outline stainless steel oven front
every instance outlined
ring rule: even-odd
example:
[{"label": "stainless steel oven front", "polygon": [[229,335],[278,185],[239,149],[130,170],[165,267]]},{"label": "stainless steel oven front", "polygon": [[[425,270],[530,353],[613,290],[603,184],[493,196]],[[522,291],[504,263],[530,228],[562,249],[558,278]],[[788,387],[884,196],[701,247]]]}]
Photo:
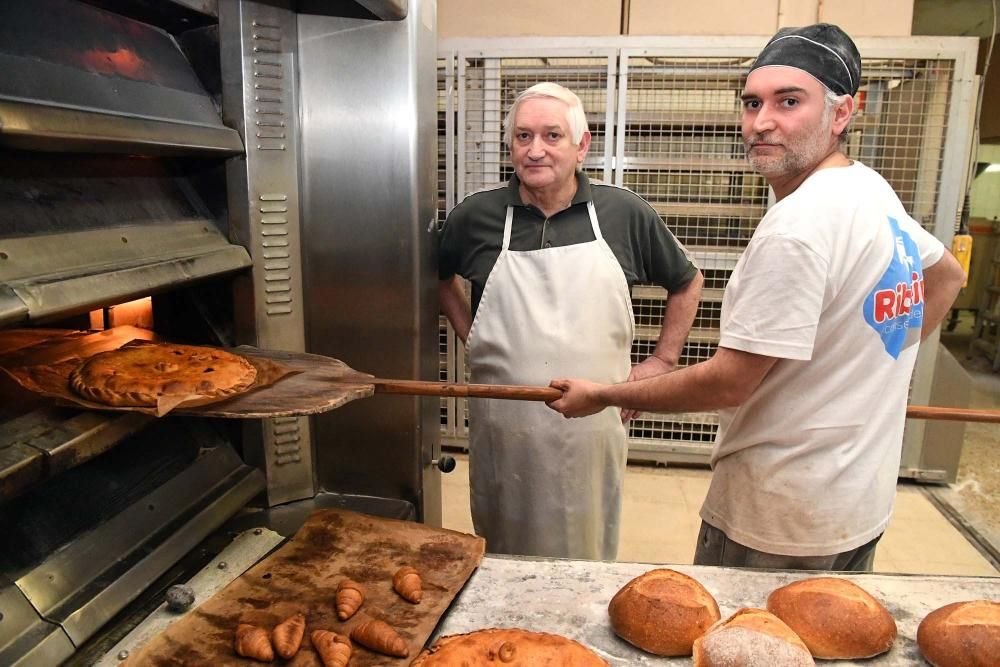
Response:
[{"label": "stainless steel oven front", "polygon": [[[223,346],[239,344],[331,355],[378,375],[432,379],[437,373],[434,256],[436,95],[434,91],[435,0],[167,0],[18,0],[0,8],[0,366],[57,360],[105,337],[135,333],[172,341]],[[0,376],[0,660],[0,664],[86,663],[87,648],[128,620],[128,609],[234,515],[282,508],[286,516],[329,504],[439,524],[439,472],[430,465],[437,452],[437,405],[428,399],[393,397],[366,400],[327,415],[240,422],[94,412],[51,405]]]}]

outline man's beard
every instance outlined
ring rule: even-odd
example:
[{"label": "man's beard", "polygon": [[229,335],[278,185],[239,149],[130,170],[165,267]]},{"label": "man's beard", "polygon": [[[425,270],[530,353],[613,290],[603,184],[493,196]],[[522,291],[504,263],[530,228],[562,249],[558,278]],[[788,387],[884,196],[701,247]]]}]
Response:
[{"label": "man's beard", "polygon": [[[799,137],[782,141],[772,132],[768,133],[754,134],[743,141],[747,158],[754,171],[766,177],[800,173],[819,163],[826,155],[829,144],[825,140],[828,135],[833,116],[824,114],[816,128],[805,131]],[[751,155],[751,147],[758,143],[781,145],[785,150],[779,155]]]}]

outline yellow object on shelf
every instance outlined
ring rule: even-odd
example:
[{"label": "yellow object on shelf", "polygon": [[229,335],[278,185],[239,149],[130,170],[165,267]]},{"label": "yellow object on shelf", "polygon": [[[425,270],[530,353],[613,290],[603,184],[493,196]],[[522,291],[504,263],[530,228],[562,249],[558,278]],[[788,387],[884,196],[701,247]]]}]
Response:
[{"label": "yellow object on shelf", "polygon": [[962,287],[965,288],[968,284],[973,242],[972,236],[967,234],[958,234],[953,237],[951,252],[962,266],[965,276]]}]

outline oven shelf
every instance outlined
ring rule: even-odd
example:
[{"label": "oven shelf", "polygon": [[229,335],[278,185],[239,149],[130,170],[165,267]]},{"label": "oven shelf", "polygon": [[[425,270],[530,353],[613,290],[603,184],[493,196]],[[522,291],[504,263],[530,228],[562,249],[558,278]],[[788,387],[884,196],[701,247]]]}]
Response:
[{"label": "oven shelf", "polygon": [[251,266],[251,258],[244,247],[231,244],[210,221],[196,219],[74,232],[40,235],[0,240],[0,327],[27,321],[35,322],[84,312],[98,306],[123,302],[210,277],[230,273]]},{"label": "oven shelf", "polygon": [[402,20],[407,16],[408,10],[408,0],[356,0],[357,3],[369,11],[381,20]]},{"label": "oven shelf", "polygon": [[199,155],[215,155],[226,156],[242,154],[245,148],[238,133],[220,122],[216,125],[187,123],[163,119],[121,116],[96,110],[66,108],[8,100],[0,100],[0,145],[24,150],[130,153],[170,156]]},{"label": "oven shelf", "polygon": [[[0,78],[0,145],[23,150],[86,153],[122,153],[148,155],[177,155],[230,156],[245,152],[239,133],[223,123],[217,102],[205,85],[218,78],[211,59],[194,58],[200,70],[193,69],[191,55],[200,52],[196,45],[136,19],[84,3],[67,0],[35,0],[30,3],[0,2],[0,22],[4,26],[6,39],[0,46],[0,70],[10,74]],[[208,51],[219,48],[206,36]],[[169,8],[164,8],[160,18],[170,16]],[[146,12],[150,19],[158,13]]]},{"label": "oven shelf", "polygon": [[[0,545],[0,601],[19,615],[0,625],[0,664],[59,664],[152,583],[266,487],[262,472],[245,464],[217,431],[201,421],[159,420],[137,438],[79,468],[70,471],[0,508],[0,523],[6,538]],[[75,507],[78,511],[66,512],[64,507]]]},{"label": "oven shelf", "polygon": [[48,409],[39,409],[0,425],[0,504],[11,499],[37,483],[83,463],[112,448],[129,435],[137,432],[153,420],[152,416],[139,413],[110,414],[87,411]]}]

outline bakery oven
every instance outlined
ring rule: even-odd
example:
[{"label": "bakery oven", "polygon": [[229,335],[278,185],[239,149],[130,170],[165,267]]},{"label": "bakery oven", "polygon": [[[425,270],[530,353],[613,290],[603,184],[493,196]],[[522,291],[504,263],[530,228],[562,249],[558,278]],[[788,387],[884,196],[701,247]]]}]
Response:
[{"label": "bakery oven", "polygon": [[[430,379],[437,373],[437,316],[433,252],[435,209],[435,0],[13,0],[0,5],[0,367],[53,363],[142,338],[226,347],[247,344],[266,349],[327,355],[379,376]],[[286,535],[315,507],[345,507],[385,516],[440,523],[437,405],[429,399],[384,395],[312,417],[240,420],[98,412],[59,406],[30,394],[0,374],[0,664],[87,663],[88,650],[129,623],[141,601],[186,566],[196,565],[219,527],[248,514],[280,517]]]}]

